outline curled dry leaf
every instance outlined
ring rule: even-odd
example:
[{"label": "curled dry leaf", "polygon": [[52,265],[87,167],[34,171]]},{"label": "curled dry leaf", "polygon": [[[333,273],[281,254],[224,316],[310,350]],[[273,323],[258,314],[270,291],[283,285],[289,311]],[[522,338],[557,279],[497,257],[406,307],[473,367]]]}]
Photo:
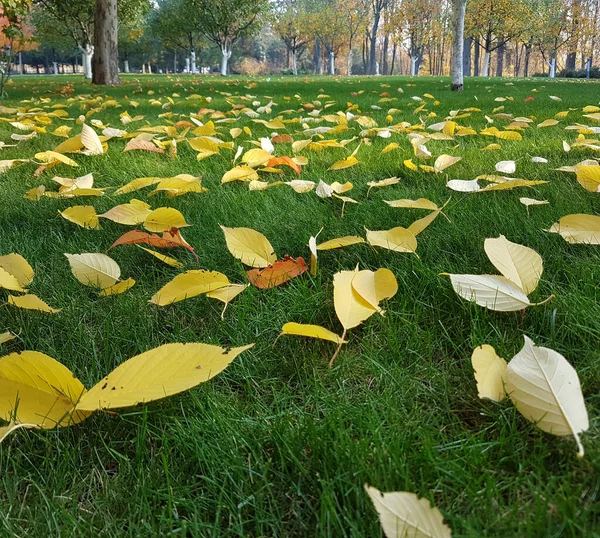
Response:
[{"label": "curled dry leaf", "polygon": [[251,270],[246,273],[249,281],[255,286],[262,289],[268,289],[282,285],[290,280],[299,276],[309,269],[302,256],[295,259],[286,255],[283,260],[278,260],[265,268]]}]

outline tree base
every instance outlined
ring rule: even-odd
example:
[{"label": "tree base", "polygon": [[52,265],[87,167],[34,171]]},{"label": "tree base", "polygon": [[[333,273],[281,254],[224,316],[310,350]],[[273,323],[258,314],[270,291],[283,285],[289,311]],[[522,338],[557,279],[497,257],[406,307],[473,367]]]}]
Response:
[{"label": "tree base", "polygon": [[451,86],[451,91],[463,91],[464,89],[464,85],[462,84],[454,84],[454,82]]}]

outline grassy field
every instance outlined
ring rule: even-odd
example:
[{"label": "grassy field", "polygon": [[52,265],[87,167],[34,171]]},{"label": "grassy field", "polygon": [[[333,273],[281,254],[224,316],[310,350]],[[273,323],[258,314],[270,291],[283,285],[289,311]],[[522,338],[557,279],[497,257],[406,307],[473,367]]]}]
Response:
[{"label": "grassy field", "polygon": [[[339,201],[295,192],[286,185],[252,193],[242,181],[221,185],[222,174],[231,168],[233,152],[227,150],[199,162],[188,144],[178,144],[178,159],[147,152],[120,153],[126,141],[110,140],[108,154],[97,156],[71,155],[80,167],[59,166],[34,177],[35,166],[28,163],[0,175],[0,255],[18,251],[37,271],[31,290],[61,312],[55,316],[6,306],[6,290],[0,290],[0,332],[11,329],[19,338],[0,346],[0,355],[27,349],[41,351],[64,363],[89,387],[126,358],[168,342],[203,342],[227,346],[257,343],[215,379],[183,395],[117,413],[98,413],[78,426],[47,431],[17,431],[0,446],[0,536],[284,536],[381,537],[377,515],[362,485],[368,483],[383,491],[412,491],[438,506],[456,537],[600,537],[600,450],[597,419],[600,406],[600,247],[568,244],[559,236],[544,231],[560,218],[571,213],[600,214],[600,195],[584,191],[572,175],[554,169],[594,157],[592,150],[563,151],[562,140],[573,142],[578,134],[563,127],[587,121],[580,108],[598,104],[600,84],[577,81],[468,79],[465,93],[450,93],[447,78],[279,78],[248,80],[203,77],[129,76],[119,88],[98,88],[69,77],[15,78],[4,106],[47,106],[66,102],[71,119],[88,110],[57,91],[72,81],[76,94],[110,95],[121,108],[106,108],[91,117],[120,128],[119,114],[144,115],[144,121],[126,126],[165,125],[186,118],[202,106],[227,112],[232,109],[221,92],[253,96],[245,104],[276,102],[269,119],[312,100],[335,101],[323,114],[346,110],[351,102],[384,126],[389,107],[398,109],[393,122],[441,122],[450,111],[474,106],[482,110],[458,122],[480,131],[496,106],[513,115],[536,117],[519,142],[472,136],[427,143],[434,156],[445,152],[464,157],[441,175],[405,169],[402,160],[415,157],[405,134],[361,146],[356,167],[327,172],[327,167],[350,153],[345,149],[301,153],[309,159],[300,179],[352,182],[355,205],[347,204],[341,219]],[[321,253],[317,277],[306,274],[270,291],[250,287],[230,304],[222,322],[220,303],[202,296],[159,309],[147,299],[182,270],[170,268],[133,246],[116,247],[109,253],[138,284],[125,294],[102,299],[74,279],[64,253],[103,252],[129,228],[103,219],[101,230],[84,230],[57,215],[71,205],[93,205],[99,213],[135,197],[145,201],[148,190],[122,196],[67,200],[24,200],[24,192],[41,184],[54,191],[52,176],[77,177],[93,171],[96,186],[117,187],[141,176],[203,175],[207,193],[147,200],[153,207],[170,206],[180,210],[192,226],[183,232],[199,256],[198,264],[188,252],[168,252],[191,268],[219,270],[235,282],[245,282],[245,267],[229,254],[219,225],[251,227],[266,235],[279,255],[311,257],[306,242],[323,227],[321,240],[408,225],[425,212],[390,208],[382,200],[427,198],[441,204],[453,195],[445,211],[452,222],[439,218],[419,236],[418,257],[360,245]],[[591,421],[590,430],[582,436],[587,455],[578,461],[574,439],[550,436],[526,421],[507,398],[502,404],[478,399],[470,358],[473,348],[487,342],[508,360],[522,348],[524,335],[563,354],[578,371]],[[534,301],[557,295],[550,303],[519,313],[495,313],[458,298],[444,273],[497,274],[483,251],[484,238],[501,235],[537,250],[544,260],[544,273]],[[385,304],[386,317],[374,316],[352,331],[334,369],[326,367],[335,345],[288,335],[273,344],[285,321],[319,324],[341,333],[333,306],[333,273],[355,268],[390,268],[398,279],[399,293]],[[516,159],[518,177],[549,181],[533,189],[471,194],[452,193],[444,179],[468,179],[493,172],[496,161]],[[2,159],[28,158],[63,141],[49,132],[71,122],[55,119],[47,133],[2,150]],[[272,132],[247,118],[222,126],[223,140],[230,140],[229,127],[249,125],[255,140]],[[400,184],[367,192],[367,181],[399,176]],[[535,124],[571,108],[570,116],[555,127],[536,128]],[[520,195],[550,201],[527,214]],[[0,122],[0,140],[11,144],[12,125]],[[424,92],[435,96],[420,114],[413,113]],[[184,99],[193,93],[213,97],[209,105]],[[164,104],[173,93],[180,94],[167,109],[151,104],[154,98]],[[276,145],[276,155],[293,155],[289,144]],[[287,130],[297,140],[305,138],[298,123]],[[381,156],[382,148],[395,141],[401,148]],[[357,124],[336,138],[359,136]],[[480,151],[495,141],[503,146],[500,151]],[[379,103],[381,92],[389,92],[394,101]],[[531,156],[546,157],[548,164],[531,163]],[[249,150],[249,135],[235,140]],[[506,126],[510,120],[496,119],[495,126]]]}]

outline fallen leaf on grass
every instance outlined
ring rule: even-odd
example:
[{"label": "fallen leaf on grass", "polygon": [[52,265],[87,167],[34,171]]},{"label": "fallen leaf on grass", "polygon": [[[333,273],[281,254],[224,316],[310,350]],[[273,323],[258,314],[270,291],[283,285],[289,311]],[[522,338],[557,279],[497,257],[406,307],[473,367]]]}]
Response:
[{"label": "fallen leaf on grass", "polygon": [[60,309],[55,309],[51,307],[36,295],[30,294],[19,296],[8,295],[8,304],[22,309],[33,310],[54,314],[60,312]]},{"label": "fallen leaf on grass", "polygon": [[249,281],[255,286],[262,289],[268,289],[282,285],[290,280],[299,276],[309,269],[302,257],[295,259],[286,255],[283,260],[278,260],[265,268],[251,270],[246,273]]}]

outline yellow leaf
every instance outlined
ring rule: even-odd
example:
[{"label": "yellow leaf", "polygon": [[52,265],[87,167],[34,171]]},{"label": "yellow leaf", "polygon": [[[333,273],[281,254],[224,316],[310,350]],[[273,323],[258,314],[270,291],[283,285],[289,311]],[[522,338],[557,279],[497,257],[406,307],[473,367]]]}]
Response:
[{"label": "yellow leaf", "polygon": [[79,380],[75,378],[70,370],[47,355],[34,351],[24,351],[20,353],[14,353],[0,358],[0,419],[31,424],[44,428],[52,428],[76,423],[86,418],[88,414],[74,411],[74,405],[86,391]]},{"label": "yellow leaf", "polygon": [[63,218],[84,228],[95,229],[100,229],[98,217],[93,206],[73,206],[68,208],[64,211],[59,213]]},{"label": "yellow leaf", "polygon": [[12,332],[7,331],[3,333],[0,333],[0,344],[2,344],[10,341],[16,338],[16,336],[11,333]]},{"label": "yellow leaf", "polygon": [[120,224],[129,225],[136,225],[145,222],[152,211],[149,205],[141,201],[133,199],[127,204],[123,204],[113,207],[108,211],[98,216]]},{"label": "yellow leaf", "polygon": [[[548,231],[552,233],[559,233],[568,243],[575,244],[581,244],[600,245],[600,216],[581,214],[572,214],[561,218],[556,224],[555,222]],[[0,273],[0,281],[1,279],[1,271]]]},{"label": "yellow leaf", "polygon": [[577,180],[587,191],[594,192],[600,192],[600,166],[582,165],[576,165],[575,169]]},{"label": "yellow leaf", "polygon": [[502,149],[500,145],[498,144],[493,143],[481,149],[484,150],[500,150]]},{"label": "yellow leaf", "polygon": [[381,268],[374,272],[369,270],[358,271],[352,281],[352,287],[370,306],[376,309],[382,316],[384,312],[378,305],[382,300],[391,298],[397,293],[398,287],[396,279],[394,275],[389,269]]},{"label": "yellow leaf", "polygon": [[128,278],[111,286],[105,288],[100,291],[99,297],[103,297],[121,294],[128,290],[135,285],[136,281],[132,278]]},{"label": "yellow leaf", "polygon": [[[25,287],[32,283],[35,274],[33,269],[23,256],[16,253],[11,253],[0,257],[0,269],[3,269],[15,278],[21,287]],[[15,291],[23,291],[21,290],[12,290]],[[0,283],[0,287],[4,287]]]},{"label": "yellow leaf", "polygon": [[68,138],[69,134],[69,133],[72,129],[73,128],[68,126],[64,125],[63,125],[54,130],[51,134],[62,137],[67,138]]},{"label": "yellow leaf", "polygon": [[510,180],[503,183],[496,184],[490,185],[479,190],[479,192],[494,191],[507,190],[511,190],[518,187],[527,187],[534,186],[547,183],[548,181],[515,179],[516,180]]},{"label": "yellow leaf", "polygon": [[156,400],[180,393],[207,381],[222,371],[240,354],[255,345],[232,348],[228,351],[218,346],[199,343],[175,343],[161,346],[136,356],[124,362],[82,396],[76,409],[90,412],[102,409],[112,409],[133,406],[137,404]]},{"label": "yellow leaf", "polygon": [[408,229],[401,227],[396,227],[390,230],[374,231],[367,230],[366,237],[368,243],[372,246],[378,246],[393,251],[411,253],[415,253],[417,248],[417,241],[414,234]]},{"label": "yellow leaf", "polygon": [[340,248],[351,245],[365,243],[365,241],[362,237],[356,236],[346,236],[337,238],[326,241],[316,246],[316,250],[328,250]]},{"label": "yellow leaf", "polygon": [[222,312],[221,317],[223,320],[226,309],[229,303],[242,292],[250,286],[250,284],[232,284],[207,292],[205,296],[212,298],[222,301],[225,305]]},{"label": "yellow leaf", "polygon": [[403,163],[405,167],[413,171],[418,171],[418,168],[414,163],[413,164],[411,159],[407,159],[409,160],[404,160]]},{"label": "yellow leaf", "polygon": [[436,160],[434,164],[434,168],[436,173],[438,173],[453,165],[463,159],[462,157],[458,157],[442,154]]},{"label": "yellow leaf", "polygon": [[395,143],[389,143],[381,152],[381,154],[385,154],[389,152],[399,148],[400,147],[399,144]]},{"label": "yellow leaf", "polygon": [[117,263],[109,257],[104,254],[98,253],[85,253],[81,254],[65,254],[70,263],[72,272],[76,279],[85,285],[103,289],[114,285],[119,279],[121,271]]},{"label": "yellow leaf", "polygon": [[44,163],[51,163],[57,161],[72,167],[77,167],[79,166],[76,162],[62,154],[54,151],[46,151],[44,152],[36,153],[34,157],[35,159]]},{"label": "yellow leaf", "polygon": [[573,435],[578,445],[578,457],[583,457],[585,451],[578,435],[589,428],[588,416],[578,376],[575,370],[562,355],[552,349],[536,346],[532,340],[525,336],[525,346],[509,363],[506,374],[508,394],[520,413],[528,420],[544,431],[559,436]]},{"label": "yellow leaf", "polygon": [[359,163],[358,159],[352,155],[346,158],[335,162],[328,170],[332,171],[337,170],[348,168],[355,165]]},{"label": "yellow leaf", "polygon": [[84,123],[82,126],[82,131],[80,135],[81,142],[86,149],[84,152],[88,155],[100,155],[104,153],[103,147],[99,137],[94,129],[88,125]]},{"label": "yellow leaf", "polygon": [[500,131],[495,134],[496,138],[498,138],[504,140],[514,140],[518,141],[522,140],[522,135],[519,133],[515,131]]},{"label": "yellow leaf", "polygon": [[158,183],[164,178],[152,177],[144,177],[135,179],[115,191],[114,195],[119,195],[129,193]]},{"label": "yellow leaf", "polygon": [[228,279],[224,274],[215,271],[197,270],[190,270],[177,276],[158,291],[150,300],[148,301],[159,306],[164,306],[168,305],[227,286],[230,284]]},{"label": "yellow leaf", "polygon": [[345,331],[357,326],[378,311],[358,294],[352,286],[352,282],[358,271],[342,271],[334,274],[334,305],[337,316]]},{"label": "yellow leaf", "polygon": [[422,198],[416,200],[406,199],[387,201],[386,199],[385,203],[392,207],[397,208],[402,208],[423,209],[435,211],[435,210],[439,209],[437,205],[429,200]]},{"label": "yellow leaf", "polygon": [[8,290],[22,292],[26,291],[19,283],[16,277],[9,273],[7,271],[0,267],[0,287]]},{"label": "yellow leaf", "polygon": [[173,258],[147,248],[146,248],[139,245],[135,245],[139,248],[150,254],[164,263],[172,267],[180,268],[184,267],[184,264]]},{"label": "yellow leaf", "polygon": [[221,181],[222,184],[233,181],[240,180],[245,181],[249,181],[258,180],[259,177],[257,172],[252,168],[248,166],[237,166],[224,174]]},{"label": "yellow leaf", "polygon": [[427,228],[437,217],[442,212],[439,208],[438,210],[432,212],[428,215],[414,222],[408,227],[408,231],[412,233],[415,237]]},{"label": "yellow leaf", "polygon": [[254,168],[258,166],[262,165],[269,161],[273,156],[265,150],[258,148],[254,148],[246,152],[241,158],[242,162],[246,163],[249,167]]},{"label": "yellow leaf", "polygon": [[547,119],[537,125],[538,128],[541,128],[554,126],[558,124],[560,122],[554,119]]},{"label": "yellow leaf", "polygon": [[378,514],[386,538],[451,538],[452,534],[450,528],[444,524],[443,517],[439,510],[431,505],[427,499],[419,499],[414,493],[404,492],[389,492],[383,493],[373,487],[365,485],[366,490],[371,499]]},{"label": "yellow leaf", "polygon": [[259,232],[249,228],[228,228],[221,226],[224,233],[227,246],[232,255],[241,261],[246,265],[259,268],[264,268],[274,263],[277,258],[271,245],[267,238]]},{"label": "yellow leaf", "polygon": [[184,216],[177,210],[173,208],[168,208],[162,207],[151,212],[146,218],[143,224],[146,229],[152,232],[162,232],[170,229],[174,227],[179,228],[190,226],[185,220]]},{"label": "yellow leaf", "polygon": [[327,329],[317,325],[307,324],[302,324],[293,322],[289,322],[283,325],[281,335],[295,335],[331,341],[339,345],[347,342],[338,335]]},{"label": "yellow leaf", "polygon": [[16,296],[8,295],[8,304],[22,309],[33,310],[54,314],[60,312],[60,309],[55,309],[51,307],[41,299],[35,295],[31,294],[27,294],[22,296]]},{"label": "yellow leaf", "polygon": [[0,428],[0,444],[12,433],[17,430],[22,428],[31,429],[36,429],[40,427],[35,424],[27,424],[11,422],[6,426]]},{"label": "yellow leaf", "polygon": [[497,238],[486,238],[484,245],[484,249],[488,257],[492,263],[501,273],[505,277],[510,280],[518,286],[528,295],[536,289],[543,270],[543,262],[541,256],[532,249],[522,245],[507,240],[505,236],[501,235]]},{"label": "yellow leaf", "polygon": [[493,347],[486,344],[478,347],[473,351],[471,361],[477,385],[478,393],[479,398],[485,398],[500,402],[506,395],[504,384],[505,385],[507,364],[505,360],[497,355]]}]

